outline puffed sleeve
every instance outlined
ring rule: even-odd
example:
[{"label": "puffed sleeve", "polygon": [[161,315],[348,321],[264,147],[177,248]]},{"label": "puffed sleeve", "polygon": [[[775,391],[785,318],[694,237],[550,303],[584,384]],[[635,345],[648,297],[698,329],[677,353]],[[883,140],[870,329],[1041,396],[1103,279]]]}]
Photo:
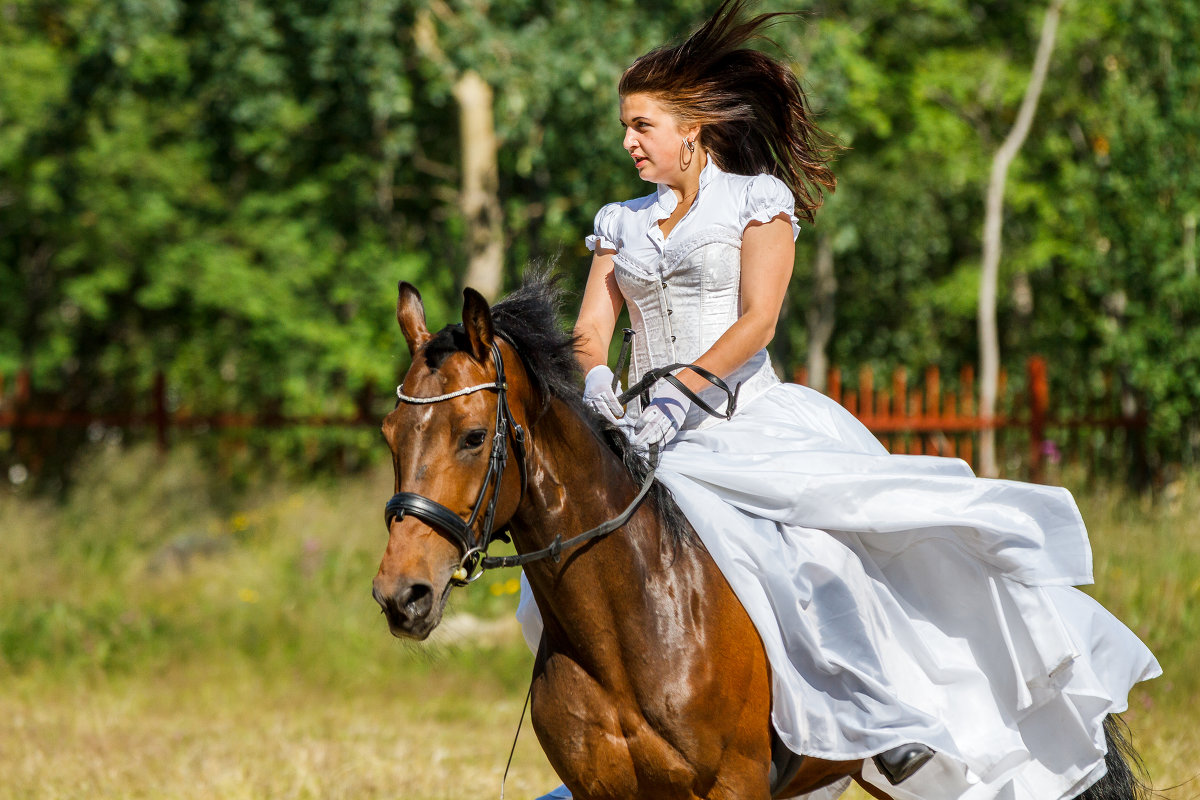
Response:
[{"label": "puffed sleeve", "polygon": [[794,213],[795,201],[790,189],[779,179],[771,175],[759,174],[750,181],[747,187],[743,204],[741,226],[743,230],[752,222],[767,223],[781,214],[786,214],[792,225],[793,240],[795,240],[800,230],[798,219]]},{"label": "puffed sleeve", "polygon": [[616,202],[603,206],[597,213],[594,220],[594,233],[586,238],[585,243],[588,249],[594,252],[598,249],[604,249],[617,250],[619,238],[615,230],[620,203]]}]

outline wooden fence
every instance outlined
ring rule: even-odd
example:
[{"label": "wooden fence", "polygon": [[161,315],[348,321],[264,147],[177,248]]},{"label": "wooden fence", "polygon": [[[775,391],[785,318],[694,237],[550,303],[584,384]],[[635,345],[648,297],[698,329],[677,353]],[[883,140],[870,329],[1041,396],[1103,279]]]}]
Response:
[{"label": "wooden fence", "polygon": [[[868,365],[856,370],[848,382],[841,368],[830,369],[824,391],[854,414],[894,453],[958,456],[973,464],[978,432],[995,428],[1010,458],[1001,461],[1021,464],[1022,477],[1041,481],[1047,460],[1056,458],[1061,443],[1046,436],[1052,430],[1058,440],[1066,441],[1071,430],[1139,432],[1146,425],[1145,417],[1125,417],[1112,412],[1113,403],[1101,406],[1109,413],[1081,413],[1052,405],[1045,358],[1034,356],[1026,363],[1024,389],[1020,394],[1009,393],[1007,375],[1001,373],[998,413],[987,419],[977,413],[974,367],[967,365],[952,379],[945,382],[937,366],[919,370],[920,382],[910,381],[909,370],[900,367],[882,382]],[[93,425],[150,431],[161,448],[168,448],[173,430],[216,431],[303,427],[378,427],[381,416],[368,389],[357,397],[355,413],[341,416],[286,416],[276,412],[200,414],[169,408],[165,376],[157,375],[144,410],[109,413],[37,409],[27,371],[18,373],[12,392],[6,392],[4,378],[0,375],[0,430],[23,431],[42,429],[86,428]],[[792,376],[796,382],[808,384],[807,371],[799,367]],[[1019,447],[1025,454],[1012,452]]]},{"label": "wooden fence", "polygon": [[[855,387],[847,387],[840,367],[830,368],[823,391],[850,411],[894,453],[957,456],[974,465],[976,438],[982,430],[992,429],[1009,441],[1009,450],[1014,442],[1025,450],[1023,456],[1000,461],[1020,461],[1029,480],[1042,481],[1047,461],[1060,459],[1073,431],[1085,429],[1107,432],[1118,429],[1137,434],[1147,425],[1145,416],[1126,417],[1116,413],[1105,413],[1115,402],[1092,404],[1092,413],[1080,413],[1064,403],[1057,408],[1052,405],[1047,363],[1043,356],[1031,356],[1026,363],[1024,391],[1018,394],[1008,392],[1008,374],[1002,370],[999,377],[997,413],[987,418],[977,412],[974,366],[966,365],[960,371],[953,391],[944,391],[941,372],[935,365],[923,369],[921,385],[911,383],[906,368],[894,369],[889,380],[880,385],[870,365],[859,368]],[[802,367],[795,370],[793,380],[804,385],[809,383],[808,371]],[[1057,438],[1048,438],[1052,430]]]},{"label": "wooden fence", "polygon": [[103,413],[79,410],[39,409],[32,390],[28,370],[21,370],[16,376],[14,392],[6,394],[4,377],[0,374],[0,429],[20,430],[86,428],[95,424],[122,429],[140,429],[152,431],[160,449],[169,448],[171,430],[210,431],[292,428],[297,427],[378,427],[383,417],[374,410],[374,396],[369,386],[356,397],[354,414],[286,416],[276,411],[199,413],[188,409],[170,410],[165,376],[160,372],[156,375],[144,410]]},{"label": "wooden fence", "polygon": [[[957,456],[969,462],[973,460],[975,434],[986,427],[1003,428],[1013,425],[1013,419],[1004,415],[995,416],[989,421],[976,414],[974,367],[969,365],[960,370],[956,391],[943,392],[940,368],[931,365],[923,370],[924,386],[910,386],[907,369],[900,367],[893,371],[888,382],[878,387],[874,370],[868,365],[857,370],[857,386],[846,387],[840,367],[831,368],[827,376],[824,392],[852,413],[894,453]],[[800,366],[792,377],[796,383],[810,385],[807,369]],[[998,397],[1006,397],[1007,374],[1002,372]]]}]

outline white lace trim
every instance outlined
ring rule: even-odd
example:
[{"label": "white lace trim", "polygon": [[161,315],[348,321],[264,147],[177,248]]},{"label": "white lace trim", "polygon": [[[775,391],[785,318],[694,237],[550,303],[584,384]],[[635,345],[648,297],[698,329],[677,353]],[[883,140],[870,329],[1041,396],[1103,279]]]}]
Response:
[{"label": "white lace trim", "polygon": [[623,251],[618,251],[614,256],[614,265],[630,275],[640,280],[647,281],[658,281],[658,276],[657,271],[640,261],[628,255]]},{"label": "white lace trim", "polygon": [[679,264],[699,248],[707,245],[720,243],[729,245],[741,251],[741,238],[728,231],[709,229],[702,231],[691,237],[678,242],[672,242],[665,253],[660,264],[660,272],[665,275],[675,271]]},{"label": "white lace trim", "polygon": [[768,223],[780,215],[787,215],[792,227],[792,237],[794,242],[798,237],[801,227],[794,213],[794,206],[786,206],[771,204],[762,207],[751,214],[747,220],[747,225],[751,222]]},{"label": "white lace trim", "polygon": [[585,244],[589,251],[595,252],[598,249],[604,249],[619,250],[618,245],[614,242],[601,234],[594,234],[586,237]]}]

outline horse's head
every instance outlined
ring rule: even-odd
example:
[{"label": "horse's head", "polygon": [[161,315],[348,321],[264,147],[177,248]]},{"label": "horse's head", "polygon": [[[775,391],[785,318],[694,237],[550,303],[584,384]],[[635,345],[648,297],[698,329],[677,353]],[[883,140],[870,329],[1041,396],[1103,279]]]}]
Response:
[{"label": "horse's head", "polygon": [[527,427],[523,398],[530,394],[526,373],[512,347],[495,335],[489,304],[473,289],[464,290],[463,323],[431,335],[426,326],[424,307],[416,288],[401,282],[396,316],[412,356],[412,363],[399,390],[400,402],[384,421],[382,430],[392,452],[396,493],[385,515],[389,530],[388,544],[372,588],[394,635],[424,640],[440,621],[451,588],[471,571],[494,531],[502,527],[515,511],[523,489],[524,456],[521,441]]}]

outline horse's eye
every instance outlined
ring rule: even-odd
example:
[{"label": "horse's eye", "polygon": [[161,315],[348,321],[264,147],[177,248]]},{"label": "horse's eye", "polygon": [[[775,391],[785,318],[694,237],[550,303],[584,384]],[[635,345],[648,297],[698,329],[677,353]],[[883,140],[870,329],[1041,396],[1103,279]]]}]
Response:
[{"label": "horse's eye", "polygon": [[470,431],[463,437],[462,444],[462,449],[476,449],[483,446],[486,436],[486,431],[483,429],[475,429]]}]

